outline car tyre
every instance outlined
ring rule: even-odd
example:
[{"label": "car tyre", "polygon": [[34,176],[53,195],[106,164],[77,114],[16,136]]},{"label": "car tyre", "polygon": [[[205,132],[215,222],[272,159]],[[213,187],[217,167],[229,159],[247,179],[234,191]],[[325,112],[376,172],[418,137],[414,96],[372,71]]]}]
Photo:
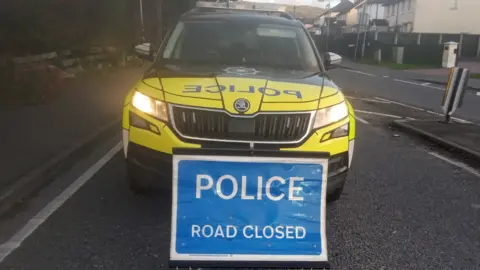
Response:
[{"label": "car tyre", "polygon": [[327,203],[331,203],[339,200],[343,192],[344,188],[344,184],[342,184],[340,188],[335,189],[335,191],[330,194],[327,195]]}]

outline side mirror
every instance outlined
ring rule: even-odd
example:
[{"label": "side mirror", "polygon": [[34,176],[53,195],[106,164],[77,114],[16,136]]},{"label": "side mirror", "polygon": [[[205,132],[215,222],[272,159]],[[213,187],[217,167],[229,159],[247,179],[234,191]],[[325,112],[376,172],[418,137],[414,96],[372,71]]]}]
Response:
[{"label": "side mirror", "polygon": [[135,46],[135,54],[141,59],[148,61],[152,61],[154,60],[154,56],[153,49],[150,43],[145,43]]},{"label": "side mirror", "polygon": [[325,55],[325,60],[324,58],[325,64],[325,68],[328,69],[332,69],[334,68],[340,64],[342,60],[342,57],[339,55],[331,52],[327,52]]}]

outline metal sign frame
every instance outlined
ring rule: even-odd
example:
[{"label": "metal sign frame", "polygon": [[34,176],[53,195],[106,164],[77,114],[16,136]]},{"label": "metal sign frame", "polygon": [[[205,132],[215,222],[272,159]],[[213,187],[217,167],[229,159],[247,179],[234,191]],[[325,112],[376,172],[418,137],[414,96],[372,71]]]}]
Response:
[{"label": "metal sign frame", "polygon": [[[171,239],[169,264],[171,268],[213,268],[217,269],[222,268],[258,268],[323,269],[332,269],[328,261],[328,253],[326,241],[326,187],[328,171],[328,161],[330,154],[326,152],[284,152],[268,150],[234,149],[209,149],[175,148],[173,150],[172,196]],[[321,220],[322,250],[321,259],[311,260],[305,258],[310,255],[300,255],[305,257],[304,260],[298,259],[272,260],[264,259],[270,255],[260,255],[256,258],[249,255],[240,255],[233,259],[227,257],[215,258],[211,256],[203,257],[198,257],[194,256],[187,258],[183,256],[177,256],[175,249],[177,219],[178,167],[179,158],[186,158],[190,160],[201,160],[194,157],[204,157],[210,160],[221,157],[228,158],[233,161],[242,158],[257,158],[264,161],[268,159],[274,159],[278,160],[283,159],[287,161],[296,160],[308,164],[313,162],[318,163],[323,165],[324,169],[322,177],[322,193],[320,210]]]}]

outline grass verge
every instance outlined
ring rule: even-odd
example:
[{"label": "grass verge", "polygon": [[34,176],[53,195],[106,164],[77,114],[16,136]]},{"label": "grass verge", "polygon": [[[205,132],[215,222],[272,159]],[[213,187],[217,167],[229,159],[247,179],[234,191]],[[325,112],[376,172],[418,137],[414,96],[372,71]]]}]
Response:
[{"label": "grass verge", "polygon": [[480,79],[480,73],[472,73],[471,76],[472,79]]}]

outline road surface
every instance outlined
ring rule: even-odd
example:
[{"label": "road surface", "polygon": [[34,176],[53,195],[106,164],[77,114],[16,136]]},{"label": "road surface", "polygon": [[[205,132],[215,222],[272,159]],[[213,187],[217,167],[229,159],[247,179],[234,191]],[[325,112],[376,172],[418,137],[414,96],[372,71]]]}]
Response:
[{"label": "road surface", "polygon": [[[344,88],[358,91],[363,94],[385,98],[417,106],[441,113],[441,109],[440,105],[444,91],[445,86],[434,84],[416,81],[406,78],[405,72],[401,71],[389,70],[377,67],[346,62],[347,66],[333,70],[330,73],[333,79],[337,81]],[[455,114],[463,118],[480,122],[480,92],[469,89],[465,95],[463,107],[459,109]]]},{"label": "road surface", "polygon": [[[395,82],[376,81],[368,76],[337,69],[333,74],[357,111],[357,138],[356,151],[344,196],[337,202],[327,206],[327,229],[329,257],[336,269],[480,269],[480,171],[473,164],[390,128],[390,121],[398,117],[423,118],[435,115],[376,98],[373,91],[388,93],[419,91],[425,100],[431,94],[441,92]],[[29,201],[20,205],[0,221],[0,265],[0,269],[165,269],[169,253],[170,219],[170,194],[161,192],[148,196],[136,196],[128,191],[119,134],[95,151]],[[466,116],[471,116],[467,108]],[[404,94],[398,94],[399,100]]]}]

